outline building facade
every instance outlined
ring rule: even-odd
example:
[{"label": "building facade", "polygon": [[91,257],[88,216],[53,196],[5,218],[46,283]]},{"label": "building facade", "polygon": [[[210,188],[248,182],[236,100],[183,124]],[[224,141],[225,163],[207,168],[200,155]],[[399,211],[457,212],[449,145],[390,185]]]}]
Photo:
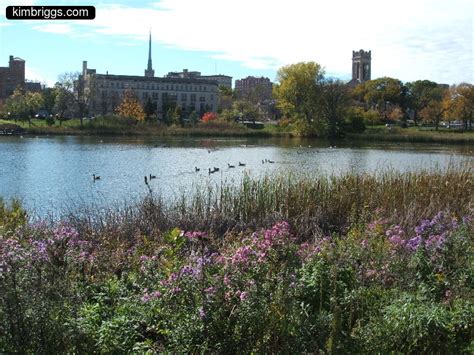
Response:
[{"label": "building facade", "polygon": [[370,50],[367,52],[362,49],[358,51],[353,51],[352,60],[352,80],[347,84],[354,86],[367,81],[371,80],[371,52]]},{"label": "building facade", "polygon": [[151,36],[150,34],[148,61],[144,76],[98,74],[95,69],[89,69],[86,61],[84,61],[82,71],[75,85],[76,93],[88,107],[89,114],[95,115],[111,113],[115,112],[122,100],[125,92],[132,91],[143,106],[149,99],[153,104],[158,118],[162,118],[170,108],[179,106],[185,115],[194,111],[201,114],[208,111],[216,112],[218,100],[218,82],[214,80],[203,79],[200,75],[177,75],[181,73],[170,73],[165,77],[155,77],[151,57]]},{"label": "building facade", "polygon": [[13,94],[14,90],[19,87],[20,88],[25,89],[25,62],[23,59],[10,55],[9,60],[9,67],[0,67],[0,100],[4,100]]},{"label": "building facade", "polygon": [[187,71],[189,70],[184,68],[182,72],[170,72],[164,77],[171,78],[196,79],[202,79],[212,81],[216,81],[219,87],[224,87],[232,89],[232,77],[230,76],[220,74],[218,75],[201,75],[201,72],[195,71]]},{"label": "building facade", "polygon": [[247,98],[251,96],[255,96],[258,101],[262,101],[266,100],[271,99],[272,95],[272,89],[273,85],[269,78],[263,77],[257,77],[249,76],[245,78],[235,81],[235,89],[237,97],[242,97]]}]

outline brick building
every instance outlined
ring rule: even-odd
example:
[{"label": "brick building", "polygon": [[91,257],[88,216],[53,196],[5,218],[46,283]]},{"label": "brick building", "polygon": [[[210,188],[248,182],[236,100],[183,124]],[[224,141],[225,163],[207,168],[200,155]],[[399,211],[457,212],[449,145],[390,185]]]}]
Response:
[{"label": "brick building", "polygon": [[235,81],[235,89],[237,97],[248,98],[254,96],[257,101],[264,101],[270,99],[272,96],[272,83],[269,78],[263,77],[257,77],[249,76],[245,78]]},{"label": "brick building", "polygon": [[0,67],[0,100],[4,100],[13,94],[14,90],[18,87],[25,89],[25,62],[23,59],[10,55],[9,60],[9,67]]}]

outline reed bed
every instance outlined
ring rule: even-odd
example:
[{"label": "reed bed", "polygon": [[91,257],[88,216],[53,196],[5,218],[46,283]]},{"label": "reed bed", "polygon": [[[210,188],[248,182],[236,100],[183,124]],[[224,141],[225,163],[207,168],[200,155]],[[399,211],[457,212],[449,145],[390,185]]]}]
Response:
[{"label": "reed bed", "polygon": [[287,220],[302,238],[310,238],[314,236],[344,233],[349,226],[355,223],[367,223],[378,218],[385,218],[406,228],[413,228],[419,220],[435,214],[439,211],[448,211],[457,216],[472,214],[473,200],[473,171],[468,165],[441,170],[403,173],[389,170],[376,174],[364,174],[348,173],[338,176],[280,175],[255,179],[246,176],[239,182],[224,182],[219,186],[197,185],[190,194],[184,194],[173,201],[165,201],[158,195],[153,193],[136,205],[129,205],[123,208],[112,208],[106,211],[90,210],[72,213],[68,217],[73,224],[89,230],[96,229],[100,235],[105,229],[125,236],[137,231],[148,234],[178,227],[187,230],[202,230],[219,236],[231,231],[239,232],[268,227],[281,220]]}]

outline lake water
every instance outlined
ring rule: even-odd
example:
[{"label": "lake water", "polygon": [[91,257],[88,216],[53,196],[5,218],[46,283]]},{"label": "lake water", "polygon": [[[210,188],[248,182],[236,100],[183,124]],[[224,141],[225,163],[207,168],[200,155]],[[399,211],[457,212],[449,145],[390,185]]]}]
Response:
[{"label": "lake water", "polygon": [[[167,138],[77,137],[0,137],[0,196],[7,200],[17,198],[40,215],[56,211],[70,210],[82,206],[112,206],[118,203],[132,202],[149,193],[143,176],[151,174],[157,177],[148,183],[152,190],[160,193],[166,198],[173,198],[190,191],[197,185],[209,184],[217,186],[224,180],[230,182],[240,181],[244,174],[254,177],[289,172],[309,174],[340,174],[347,171],[364,172],[378,172],[388,169],[400,171],[416,171],[424,169],[446,168],[450,164],[467,164],[473,167],[474,157],[474,146],[452,146],[385,143],[366,144],[336,143],[336,147],[331,147],[329,142],[310,140],[283,139],[227,138],[203,138],[189,137]],[[219,167],[219,172],[209,175],[208,168]],[[100,175],[101,179],[93,182],[92,174]],[[266,159],[275,163],[262,163]],[[228,162],[236,167],[229,169]],[[199,172],[195,172],[195,167],[201,168]],[[246,166],[238,166],[240,161]]]}]

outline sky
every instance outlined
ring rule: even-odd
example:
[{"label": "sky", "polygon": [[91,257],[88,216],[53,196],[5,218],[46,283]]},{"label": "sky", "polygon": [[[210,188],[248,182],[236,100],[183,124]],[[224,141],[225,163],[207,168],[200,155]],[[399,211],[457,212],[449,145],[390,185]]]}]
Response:
[{"label": "sky", "polygon": [[[26,78],[53,85],[61,73],[81,71],[83,59],[99,73],[142,75],[147,64],[149,30],[152,34],[152,58],[156,76],[162,76],[171,71],[180,71],[185,68],[200,72],[204,75],[223,74],[232,76],[234,80],[251,75],[268,77],[274,82],[279,67],[303,61],[315,61],[324,68],[326,75],[344,80],[350,80],[352,51],[362,49],[372,51],[372,79],[385,76],[397,78],[404,82],[425,79],[448,84],[463,82],[474,83],[473,28],[474,0],[328,0],[144,0],[82,0],[78,1],[44,0],[0,0],[0,66],[8,66],[9,54],[26,59]],[[59,20],[7,20],[4,12],[7,5],[91,5],[96,7],[96,20],[67,21]]]}]

